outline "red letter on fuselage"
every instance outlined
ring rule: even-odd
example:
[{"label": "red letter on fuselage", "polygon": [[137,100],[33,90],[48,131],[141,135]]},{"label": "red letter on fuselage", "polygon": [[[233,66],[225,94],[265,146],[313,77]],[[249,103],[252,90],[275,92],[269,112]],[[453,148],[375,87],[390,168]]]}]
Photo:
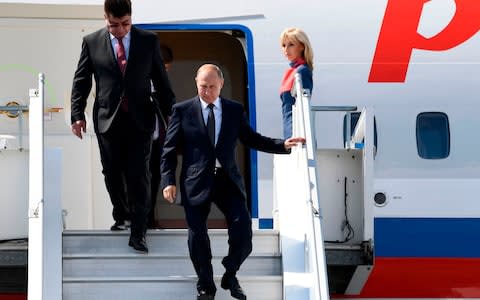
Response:
[{"label": "red letter on fuselage", "polygon": [[429,50],[438,51],[450,49],[461,44],[477,33],[480,29],[480,0],[455,0],[456,6],[456,12],[449,24],[440,32],[431,38],[426,38],[419,34],[417,30],[424,4],[432,0],[389,0],[386,10],[369,76],[369,82],[404,82],[405,80],[411,55],[413,49]]}]

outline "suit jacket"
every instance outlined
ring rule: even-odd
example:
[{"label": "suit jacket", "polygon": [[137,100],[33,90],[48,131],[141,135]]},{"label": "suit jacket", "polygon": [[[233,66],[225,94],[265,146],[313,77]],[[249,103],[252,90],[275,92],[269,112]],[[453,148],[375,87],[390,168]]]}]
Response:
[{"label": "suit jacket", "polygon": [[[171,107],[175,101],[160,53],[160,44],[158,38],[154,34],[132,26],[129,53],[124,77],[118,65],[111,43],[108,30],[104,28],[99,30],[84,37],[78,66],[74,76],[71,101],[71,123],[85,119],[84,111],[86,106],[86,102],[92,86],[92,74],[95,80],[95,101],[93,109],[93,119],[95,132],[103,133],[108,130],[119,108],[123,96],[127,96],[129,112],[139,130],[153,132],[155,119],[154,114],[160,112],[168,116],[171,111]],[[152,96],[151,81],[156,91]]]},{"label": "suit jacket", "polygon": [[213,187],[214,179],[215,158],[217,158],[225,172],[238,188],[242,195],[246,198],[245,186],[235,159],[237,141],[239,140],[248,147],[266,152],[277,153],[290,153],[284,147],[284,140],[265,137],[254,131],[248,123],[242,105],[237,102],[221,98],[222,114],[221,127],[217,143],[215,148],[210,142],[202,114],[201,104],[198,96],[189,100],[174,105],[172,115],[167,132],[162,156],[161,169],[162,176],[161,183],[162,190],[169,185],[176,185],[175,172],[177,164],[177,153],[183,155],[180,179],[180,189],[183,204],[197,205],[207,200]]}]

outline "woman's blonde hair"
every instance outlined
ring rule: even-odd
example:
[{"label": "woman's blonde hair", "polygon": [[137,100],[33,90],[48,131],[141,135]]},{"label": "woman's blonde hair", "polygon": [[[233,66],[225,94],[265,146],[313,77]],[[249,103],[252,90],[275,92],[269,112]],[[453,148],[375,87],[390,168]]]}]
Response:
[{"label": "woman's blonde hair", "polygon": [[303,57],[310,70],[313,70],[313,50],[309,41],[308,37],[304,31],[298,28],[287,28],[281,33],[280,38],[280,43],[281,45],[285,42],[289,40],[298,43],[302,44],[304,46]]}]

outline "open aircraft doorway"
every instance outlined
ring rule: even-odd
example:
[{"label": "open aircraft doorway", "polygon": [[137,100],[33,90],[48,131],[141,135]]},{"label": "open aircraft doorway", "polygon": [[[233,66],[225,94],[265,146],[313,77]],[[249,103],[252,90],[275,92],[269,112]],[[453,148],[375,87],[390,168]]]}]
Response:
[{"label": "open aircraft doorway", "polygon": [[[213,63],[219,66],[224,73],[225,83],[220,96],[236,100],[243,104],[252,125],[255,119],[253,64],[253,54],[248,52],[252,49],[250,32],[246,27],[235,25],[169,25],[139,25],[144,29],[155,32],[163,45],[169,46],[173,55],[173,61],[168,71],[170,81],[178,102],[189,99],[196,95],[195,77],[197,69],[204,63]],[[256,157],[249,152],[243,145],[239,144],[237,151],[237,159],[241,172],[244,177],[248,195],[248,206],[254,218],[257,206],[256,183],[256,174],[251,173],[251,164],[256,164]],[[186,228],[183,208],[179,205],[172,205],[165,201],[159,191],[155,208],[156,228]],[[226,228],[226,223],[222,214],[214,204],[209,217],[209,228]],[[178,175],[182,158],[179,158]]]}]

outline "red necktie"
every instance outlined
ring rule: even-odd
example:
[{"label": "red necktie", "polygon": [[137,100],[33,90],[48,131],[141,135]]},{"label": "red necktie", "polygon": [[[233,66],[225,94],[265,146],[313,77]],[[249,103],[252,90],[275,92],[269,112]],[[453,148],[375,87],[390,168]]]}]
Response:
[{"label": "red necktie", "polygon": [[[117,62],[123,76],[125,73],[127,62],[125,50],[123,43],[122,38],[117,38],[118,43],[116,44]],[[123,95],[121,105],[121,109],[126,112],[128,112],[128,100],[125,95],[124,97]]]},{"label": "red necktie", "polygon": [[116,45],[117,58],[117,62],[122,73],[123,74],[125,73],[126,65],[127,63],[125,49],[122,40],[122,38],[117,38],[118,43]]}]

